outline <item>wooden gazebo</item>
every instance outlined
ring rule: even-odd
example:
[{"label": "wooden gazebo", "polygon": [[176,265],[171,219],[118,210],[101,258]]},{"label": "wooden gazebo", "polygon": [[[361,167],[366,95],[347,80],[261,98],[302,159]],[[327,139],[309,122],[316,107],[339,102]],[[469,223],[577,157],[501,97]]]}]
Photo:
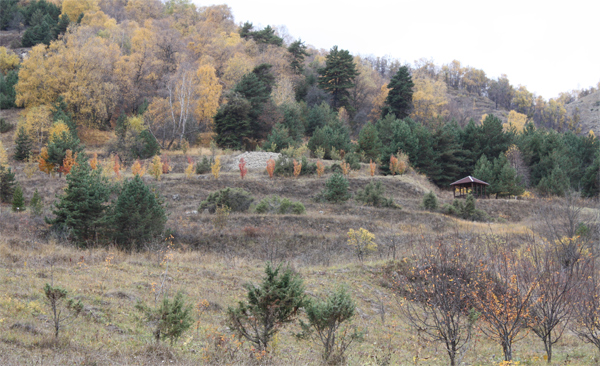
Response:
[{"label": "wooden gazebo", "polygon": [[469,189],[474,196],[478,198],[487,198],[486,187],[490,184],[478,179],[471,176],[468,176],[464,178],[450,184],[453,188],[454,198],[465,198],[469,192]]}]

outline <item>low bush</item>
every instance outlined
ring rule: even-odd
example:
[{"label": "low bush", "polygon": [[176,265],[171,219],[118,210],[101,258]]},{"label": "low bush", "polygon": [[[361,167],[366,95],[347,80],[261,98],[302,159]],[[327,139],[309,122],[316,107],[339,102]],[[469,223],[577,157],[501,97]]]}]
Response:
[{"label": "low bush", "polygon": [[254,200],[254,197],[248,192],[241,188],[232,188],[228,187],[212,193],[208,197],[208,198],[200,203],[199,211],[207,210],[211,213],[215,213],[217,208],[220,207],[226,206],[233,212],[243,212],[247,211]]},{"label": "low bush", "polygon": [[11,131],[14,127],[14,125],[9,123],[5,119],[1,118],[0,119],[0,133],[6,133]]},{"label": "low bush", "polygon": [[489,216],[483,210],[476,209],[475,204],[476,200],[470,193],[464,202],[459,199],[455,199],[451,205],[446,204],[442,206],[441,211],[445,214],[459,217],[463,219],[474,221],[489,221]]},{"label": "low bush", "polygon": [[362,190],[357,191],[355,196],[355,200],[363,204],[378,207],[382,207],[399,208],[399,206],[394,203],[393,199],[384,197],[384,188],[380,182],[375,183],[371,182]]},{"label": "low bush", "polygon": [[259,202],[255,209],[256,213],[264,213],[287,214],[304,214],[306,210],[304,206],[301,202],[293,202],[287,198],[282,198],[276,195],[266,197]]}]

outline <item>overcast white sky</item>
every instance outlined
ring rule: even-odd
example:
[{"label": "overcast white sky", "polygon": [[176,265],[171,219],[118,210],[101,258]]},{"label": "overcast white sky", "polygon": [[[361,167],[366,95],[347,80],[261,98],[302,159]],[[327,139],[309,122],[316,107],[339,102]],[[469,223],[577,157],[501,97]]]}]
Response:
[{"label": "overcast white sky", "polygon": [[557,96],[559,92],[595,86],[600,80],[600,37],[598,18],[600,3],[587,0],[572,0],[567,2],[530,0],[480,1],[417,0],[407,1],[390,1],[386,0],[352,1],[308,0],[300,1],[248,0],[194,1],[198,5],[226,4],[231,6],[237,24],[249,21],[257,25],[286,26],[290,35],[318,48],[330,49],[334,44],[355,54],[382,56],[387,55],[411,63],[420,58],[433,59],[438,66],[456,59],[463,64],[483,69],[491,79],[505,73],[515,87],[521,84],[546,99]]}]

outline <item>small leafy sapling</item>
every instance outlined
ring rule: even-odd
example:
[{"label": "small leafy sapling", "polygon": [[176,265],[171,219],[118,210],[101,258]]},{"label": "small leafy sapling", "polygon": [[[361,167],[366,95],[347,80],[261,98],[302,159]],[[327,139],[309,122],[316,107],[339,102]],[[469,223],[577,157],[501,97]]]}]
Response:
[{"label": "small leafy sapling", "polygon": [[294,160],[293,158],[293,173],[294,177],[298,178],[301,172],[302,167],[302,163],[298,163],[295,158]]},{"label": "small leafy sapling", "polygon": [[218,179],[220,174],[221,167],[220,156],[214,159],[214,163],[211,164],[211,172],[215,179]]},{"label": "small leafy sapling", "polygon": [[59,287],[54,287],[47,283],[44,288],[44,292],[47,303],[52,311],[50,315],[53,323],[55,338],[58,338],[60,330],[77,318],[83,309],[83,305],[80,301],[76,301],[68,298],[68,291]]},{"label": "small leafy sapling", "polygon": [[191,157],[189,156],[187,156],[188,165],[186,169],[185,170],[186,179],[188,179],[194,174],[195,168],[195,164]]},{"label": "small leafy sapling", "polygon": [[275,168],[275,162],[271,157],[267,162],[267,167],[266,169],[269,176],[269,178],[271,178],[272,179],[274,174]]},{"label": "small leafy sapling", "polygon": [[369,165],[371,178],[372,177],[374,176],[376,171],[377,165],[376,163],[372,161],[372,159],[371,158]]},{"label": "small leafy sapling", "polygon": [[162,164],[161,159],[158,155],[153,158],[150,169],[150,173],[157,181],[160,180],[161,176],[163,172],[163,162]]},{"label": "small leafy sapling", "polygon": [[320,179],[324,173],[325,169],[325,167],[324,165],[319,159],[316,164],[317,168],[317,174]]},{"label": "small leafy sapling", "polygon": [[325,301],[319,300],[307,301],[305,307],[308,323],[304,323],[301,319],[300,324],[302,332],[296,336],[301,339],[311,340],[316,344],[322,346],[321,356],[324,364],[343,364],[345,359],[345,353],[352,343],[363,341],[364,332],[359,331],[356,327],[352,327],[348,324],[355,315],[356,306],[344,287],[337,289],[327,297]]},{"label": "small leafy sapling", "polygon": [[348,245],[354,248],[356,254],[361,263],[368,254],[377,250],[377,245],[374,241],[375,235],[363,228],[361,228],[358,230],[350,229],[348,233]]},{"label": "small leafy sapling", "polygon": [[240,172],[241,179],[244,179],[245,175],[247,174],[248,170],[246,166],[246,162],[244,158],[241,158],[238,165]]}]

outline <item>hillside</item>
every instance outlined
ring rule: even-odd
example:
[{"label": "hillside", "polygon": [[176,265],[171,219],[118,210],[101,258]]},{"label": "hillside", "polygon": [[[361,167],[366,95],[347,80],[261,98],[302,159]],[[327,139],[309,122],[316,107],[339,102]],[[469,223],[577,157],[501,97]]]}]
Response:
[{"label": "hillside", "polygon": [[[5,293],[0,299],[0,363],[7,365],[43,359],[48,364],[80,363],[109,365],[118,364],[233,364],[318,364],[318,350],[307,343],[294,340],[293,333],[299,331],[295,325],[283,328],[268,356],[253,353],[248,342],[238,343],[226,325],[225,309],[244,297],[243,282],[258,283],[265,261],[290,263],[303,277],[309,296],[321,297],[337,285],[347,285],[357,305],[356,325],[367,331],[366,340],[349,349],[347,365],[373,364],[373,360],[388,360],[394,364],[408,364],[415,360],[428,365],[445,365],[446,357],[440,346],[414,336],[400,312],[400,299],[388,277],[393,259],[407,261],[422,248],[445,238],[473,244],[491,239],[488,234],[500,236],[507,246],[519,247],[532,227],[539,233],[545,232],[537,218],[531,215],[541,203],[536,200],[478,200],[476,204],[494,219],[489,223],[474,223],[420,208],[422,195],[431,189],[438,194],[442,203],[451,203],[451,194],[438,190],[420,176],[411,173],[400,176],[370,178],[367,165],[348,179],[353,193],[373,180],[383,183],[386,193],[403,209],[389,209],[363,206],[352,200],[340,205],[313,202],[311,198],[324,187],[325,178],[310,177],[269,179],[263,171],[250,171],[243,181],[237,172],[225,169],[218,181],[209,175],[198,175],[186,180],[183,172],[186,162],[182,155],[171,155],[173,170],[158,182],[147,176],[143,178],[166,198],[173,243],[167,247],[155,242],[143,253],[126,253],[110,247],[93,246],[87,249],[78,249],[49,233],[41,220],[27,213],[13,214],[3,204],[0,215],[0,281],[5,284]],[[156,345],[151,341],[150,327],[134,307],[139,300],[152,305],[155,292],[162,288],[163,277],[170,294],[182,289],[193,305],[194,326],[174,346]],[[214,215],[197,211],[199,204],[209,193],[224,187],[241,187],[251,192],[257,202],[268,195],[276,194],[304,204],[307,211],[305,215],[282,215],[247,213],[231,213],[223,229],[216,228]],[[85,305],[82,315],[63,330],[58,341],[52,339],[49,316],[40,288],[49,281],[66,288]],[[29,180],[25,177],[21,165],[16,165],[17,179],[23,184],[28,201],[35,186],[41,192],[48,215],[54,195],[61,193],[66,181],[39,173]],[[587,366],[592,359],[592,348],[579,342],[569,332],[554,348],[555,361]],[[476,340],[462,360],[474,366],[500,363],[500,348],[477,331]],[[347,241],[347,230],[362,228],[370,230],[376,237],[377,251],[361,265]],[[532,365],[543,365],[543,345],[530,333],[525,339],[514,346],[517,359]],[[235,160],[234,155],[223,155],[224,167]]]},{"label": "hillside", "polygon": [[576,113],[579,115],[581,127],[583,132],[586,133],[593,130],[597,137],[600,132],[600,91],[596,91],[565,106],[569,114],[572,115]]}]

